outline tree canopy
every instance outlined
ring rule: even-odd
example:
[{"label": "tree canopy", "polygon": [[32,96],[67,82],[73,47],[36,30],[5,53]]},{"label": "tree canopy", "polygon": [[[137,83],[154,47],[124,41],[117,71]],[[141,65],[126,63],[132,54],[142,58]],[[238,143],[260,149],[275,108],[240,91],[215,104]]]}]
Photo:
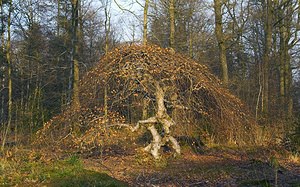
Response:
[{"label": "tree canopy", "polygon": [[[154,45],[148,45],[132,44],[130,45],[122,45],[111,51],[101,59],[99,63],[80,80],[80,102],[82,108],[91,112],[87,113],[85,118],[76,117],[85,115],[81,110],[71,111],[67,111],[61,115],[73,113],[76,120],[66,116],[58,119],[67,121],[67,123],[60,123],[71,127],[77,124],[87,124],[86,129],[97,119],[103,119],[94,125],[102,128],[126,124],[133,129],[137,129],[136,124],[141,125],[154,123],[156,131],[163,128],[163,132],[171,135],[175,137],[188,134],[199,133],[200,135],[207,134],[214,137],[217,142],[232,142],[237,144],[253,142],[256,140],[253,136],[256,124],[240,100],[230,93],[222,84],[219,79],[214,76],[205,65],[200,64],[176,52],[170,48],[165,49]],[[108,89],[107,101],[108,109],[113,113],[118,114],[121,121],[117,122],[115,118],[104,119],[104,112],[92,112],[91,110],[95,108],[104,108],[104,86]],[[142,119],[143,105],[142,107],[143,99],[149,100],[147,107],[150,118],[146,119]],[[94,118],[87,118],[92,113]],[[84,131],[80,136],[84,135],[87,131]],[[163,139],[165,135],[163,135],[159,138]]]}]

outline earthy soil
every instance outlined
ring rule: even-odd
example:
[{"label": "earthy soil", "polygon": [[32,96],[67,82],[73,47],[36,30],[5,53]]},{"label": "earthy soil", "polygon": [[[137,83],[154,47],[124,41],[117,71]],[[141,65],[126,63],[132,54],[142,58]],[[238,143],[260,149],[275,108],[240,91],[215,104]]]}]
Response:
[{"label": "earthy soil", "polygon": [[[300,186],[300,165],[282,157],[275,150],[271,151],[267,148],[258,148],[252,149],[248,148],[244,151],[234,148],[208,148],[200,154],[196,154],[189,149],[184,150],[182,155],[176,158],[170,153],[164,153],[162,159],[158,161],[153,160],[150,156],[137,149],[129,151],[117,146],[105,149],[102,154],[94,155],[87,155],[83,161],[86,169],[102,172],[105,172],[114,178],[126,182],[131,186],[223,186],[276,186]],[[278,168],[272,164],[274,160],[279,162]],[[277,180],[276,178],[275,173],[277,173]]]}]

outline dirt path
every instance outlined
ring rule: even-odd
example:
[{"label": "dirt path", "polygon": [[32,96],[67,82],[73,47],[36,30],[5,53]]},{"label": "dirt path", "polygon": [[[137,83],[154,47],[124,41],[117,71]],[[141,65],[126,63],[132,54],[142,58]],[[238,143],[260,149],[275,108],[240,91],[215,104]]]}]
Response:
[{"label": "dirt path", "polygon": [[280,186],[300,186],[300,166],[296,164],[290,163],[285,160],[280,160],[280,166],[277,172],[277,180],[275,180],[275,169],[270,163],[267,153],[255,155],[247,154],[239,151],[229,150],[224,151],[219,150],[217,151],[209,151],[204,154],[195,154],[191,152],[185,152],[178,158],[174,158],[170,155],[166,154],[164,159],[158,162],[153,162],[152,158],[142,153],[122,155],[115,154],[114,156],[110,155],[103,155],[102,159],[96,158],[87,158],[83,160],[86,168],[91,170],[105,172],[115,178],[126,182],[133,186],[274,186],[276,182]]}]

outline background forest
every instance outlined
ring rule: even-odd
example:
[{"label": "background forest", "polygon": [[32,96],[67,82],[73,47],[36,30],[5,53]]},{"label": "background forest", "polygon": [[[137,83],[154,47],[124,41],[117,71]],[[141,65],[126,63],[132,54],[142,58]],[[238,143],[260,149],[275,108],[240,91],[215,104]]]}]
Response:
[{"label": "background forest", "polygon": [[[222,79],[224,84],[236,95],[245,102],[261,125],[271,125],[275,124],[286,130],[291,130],[292,122],[299,112],[299,83],[299,41],[300,17],[299,2],[291,0],[273,1],[207,1],[151,1],[147,6],[148,12],[132,13],[140,22],[141,27],[137,30],[131,24],[127,28],[121,28],[111,24],[111,6],[112,2],[108,1],[41,1],[35,0],[25,1],[1,1],[1,127],[4,136],[8,128],[14,129],[15,134],[32,134],[53,116],[59,113],[71,103],[75,82],[78,78],[78,74],[82,75],[99,62],[100,57],[108,50],[124,42],[120,33],[122,29],[132,30],[132,42],[138,42],[142,40],[135,38],[135,32],[141,33],[144,29],[148,42],[164,47],[172,47],[175,51],[186,55],[198,62],[208,65],[213,72]],[[147,25],[143,24],[143,13],[148,14]],[[124,11],[131,11],[117,2],[114,2]],[[132,2],[142,6],[143,2]]]},{"label": "background forest", "polygon": [[[81,185],[73,179],[82,180],[84,186],[87,179],[101,186],[106,181],[126,186],[115,178],[131,185],[142,185],[159,184],[184,186],[189,185],[219,186],[238,184],[292,185],[299,186],[299,175],[300,119],[300,0],[16,0],[0,0],[0,140],[1,144],[0,161],[0,185],[31,184],[50,184],[62,181],[67,176],[66,183]],[[152,153],[156,161],[137,149],[150,142],[145,149]],[[141,125],[148,124],[147,129],[151,132],[133,132]],[[173,155],[169,152],[168,141],[177,153]],[[180,125],[174,130],[169,128],[176,123]],[[112,178],[99,172],[107,172]]]},{"label": "background forest", "polygon": [[[131,32],[132,42],[142,42],[141,38],[136,37],[144,31],[144,41],[164,47],[172,47],[175,51],[186,55],[198,62],[207,65],[215,75],[219,76],[227,87],[245,103],[260,124],[268,126],[275,124],[287,130],[291,130],[295,118],[299,118],[300,102],[300,76],[299,69],[300,57],[299,42],[300,16],[299,1],[293,0],[226,0],[204,1],[190,0],[186,1],[180,0],[173,1],[159,0],[142,2],[138,1],[127,1],[131,6],[123,6],[124,1],[94,0],[70,1],[59,0],[55,1],[23,0],[1,0],[1,48],[0,52],[1,66],[0,120],[3,137],[8,129],[12,129],[17,134],[32,134],[53,116],[59,113],[71,103],[74,86],[79,77],[92,68],[107,51],[124,42],[124,30]],[[111,16],[112,3],[123,11],[127,12],[138,21],[124,28]],[[143,11],[131,10],[132,5],[140,7]],[[143,18],[144,13],[148,19]]]}]

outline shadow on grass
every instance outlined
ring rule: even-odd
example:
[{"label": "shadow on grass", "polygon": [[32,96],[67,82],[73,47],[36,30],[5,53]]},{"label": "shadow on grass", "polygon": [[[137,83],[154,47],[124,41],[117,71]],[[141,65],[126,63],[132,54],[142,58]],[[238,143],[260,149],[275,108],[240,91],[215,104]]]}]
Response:
[{"label": "shadow on grass", "polygon": [[117,180],[104,173],[100,173],[88,170],[83,170],[73,175],[72,175],[57,177],[51,180],[47,185],[48,186],[53,186],[58,187],[56,186],[66,187],[70,186],[75,187],[79,187],[83,186],[86,187],[93,186],[116,187],[128,186],[129,185],[125,183]]}]

